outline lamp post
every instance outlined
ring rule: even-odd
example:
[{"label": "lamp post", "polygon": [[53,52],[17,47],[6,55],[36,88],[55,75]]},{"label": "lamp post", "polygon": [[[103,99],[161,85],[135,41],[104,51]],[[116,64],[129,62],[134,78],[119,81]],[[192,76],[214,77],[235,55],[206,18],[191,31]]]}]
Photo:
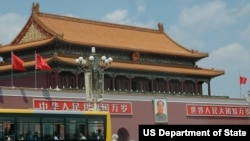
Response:
[{"label": "lamp post", "polygon": [[78,66],[78,69],[84,70],[85,78],[85,86],[86,96],[86,100],[94,103],[94,106],[92,110],[97,111],[99,108],[97,106],[98,103],[103,100],[104,88],[104,69],[108,68],[108,66],[112,63],[113,59],[111,57],[107,58],[106,56],[101,56],[95,52],[95,47],[91,47],[91,52],[89,56],[90,57],[83,58],[85,57],[80,57],[75,60],[75,62]]}]

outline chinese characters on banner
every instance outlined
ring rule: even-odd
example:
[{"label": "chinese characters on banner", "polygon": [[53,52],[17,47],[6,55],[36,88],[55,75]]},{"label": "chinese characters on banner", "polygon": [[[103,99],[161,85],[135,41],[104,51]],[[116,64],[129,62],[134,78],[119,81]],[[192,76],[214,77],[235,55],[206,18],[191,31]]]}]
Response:
[{"label": "chinese characters on banner", "polygon": [[230,117],[249,117],[249,107],[247,106],[241,106],[223,105],[211,105],[193,104],[186,104],[186,115],[189,116],[213,116]]},{"label": "chinese characters on banner", "polygon": [[[84,102],[80,101],[74,101],[56,100],[44,100],[34,99],[33,102],[33,108],[37,109],[48,110],[59,110],[82,111],[89,111],[87,110],[93,107],[93,102],[89,102],[85,101]],[[132,103],[130,102],[102,102],[98,104],[98,108],[103,111],[108,111],[112,114],[123,115],[132,115]]]}]

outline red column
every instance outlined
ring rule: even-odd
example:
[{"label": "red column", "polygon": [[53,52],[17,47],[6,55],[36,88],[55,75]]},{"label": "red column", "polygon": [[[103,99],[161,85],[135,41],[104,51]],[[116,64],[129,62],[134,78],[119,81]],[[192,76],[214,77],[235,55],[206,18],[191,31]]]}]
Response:
[{"label": "red column", "polygon": [[154,91],[154,79],[152,78],[151,82],[152,92]]},{"label": "red column", "polygon": [[167,80],[167,92],[171,91],[170,90],[169,85],[169,80]]},{"label": "red column", "polygon": [[112,88],[114,91],[115,87],[115,76],[112,76]]},{"label": "red column", "polygon": [[78,78],[79,74],[77,72],[75,75],[76,84],[76,88],[80,88],[79,87],[78,81],[79,83]]},{"label": "red column", "polygon": [[198,94],[198,84],[196,80],[195,83],[195,93]]},{"label": "red column", "polygon": [[59,73],[60,72],[56,71],[56,88],[59,88]]},{"label": "red column", "polygon": [[132,81],[131,82],[132,78],[130,76],[129,79],[129,86],[128,91],[132,90],[131,89]]},{"label": "red column", "polygon": [[184,81],[182,79],[181,81],[181,95],[183,93],[184,85]]},{"label": "red column", "polygon": [[48,73],[48,74],[47,78],[48,76],[47,87],[48,88],[52,85],[51,82],[52,81],[51,78],[52,73]]},{"label": "red column", "polygon": [[210,81],[208,83],[208,95],[211,96],[211,92]]}]

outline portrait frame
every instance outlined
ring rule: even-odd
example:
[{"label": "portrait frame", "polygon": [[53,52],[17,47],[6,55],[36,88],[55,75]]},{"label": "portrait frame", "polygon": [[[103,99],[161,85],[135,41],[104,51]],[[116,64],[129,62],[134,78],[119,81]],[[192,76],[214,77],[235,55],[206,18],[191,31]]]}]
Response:
[{"label": "portrait frame", "polygon": [[[154,116],[154,122],[159,123],[167,123],[168,121],[167,105],[167,99],[165,98],[154,98],[153,102],[154,108],[154,113],[153,118]],[[164,115],[165,113],[165,116],[163,116],[167,118],[164,118],[166,120],[159,120],[157,113],[158,113],[158,109],[157,106],[158,108],[157,104],[159,101],[163,102],[164,107],[163,112]]]}]

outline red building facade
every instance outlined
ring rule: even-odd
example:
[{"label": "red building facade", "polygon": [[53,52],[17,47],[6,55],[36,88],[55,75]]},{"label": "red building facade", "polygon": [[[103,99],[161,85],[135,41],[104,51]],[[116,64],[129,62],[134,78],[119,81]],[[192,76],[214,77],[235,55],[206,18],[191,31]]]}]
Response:
[{"label": "red building facade", "polygon": [[[175,97],[177,96],[169,96],[159,95],[155,96],[149,95],[147,96],[139,94],[129,95],[123,95],[116,93],[118,94],[105,94],[104,101],[98,103],[100,110],[110,111],[111,113],[113,133],[117,133],[121,138],[129,140],[138,140],[138,126],[141,124],[157,124],[176,125],[225,125],[229,124],[242,125],[250,124],[249,107],[249,103],[242,99],[232,99],[217,97],[212,98],[196,97],[192,98],[183,96]],[[52,110],[88,110],[93,103],[86,101],[84,93],[78,92],[56,90],[17,88],[1,87],[0,107],[3,108],[37,109]],[[155,122],[154,116],[155,112],[154,99],[166,99],[167,103],[165,107],[167,111],[167,120],[163,122]]]}]

